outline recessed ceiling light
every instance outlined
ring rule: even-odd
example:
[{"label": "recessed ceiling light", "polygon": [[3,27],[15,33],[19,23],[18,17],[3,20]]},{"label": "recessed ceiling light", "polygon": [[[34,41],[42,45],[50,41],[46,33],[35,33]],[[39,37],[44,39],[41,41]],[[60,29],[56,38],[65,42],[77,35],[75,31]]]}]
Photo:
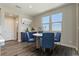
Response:
[{"label": "recessed ceiling light", "polygon": [[29,8],[32,8],[32,5],[29,5]]}]

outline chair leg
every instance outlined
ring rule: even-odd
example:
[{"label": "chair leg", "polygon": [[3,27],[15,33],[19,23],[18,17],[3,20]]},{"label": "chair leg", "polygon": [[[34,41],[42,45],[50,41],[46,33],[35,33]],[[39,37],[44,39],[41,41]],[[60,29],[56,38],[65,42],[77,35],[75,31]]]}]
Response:
[{"label": "chair leg", "polygon": [[53,55],[53,49],[51,47],[49,52],[51,56],[52,53]]},{"label": "chair leg", "polygon": [[45,48],[41,48],[41,55],[44,55],[45,53]]},{"label": "chair leg", "polygon": [[51,47],[49,52],[52,53],[52,49]]},{"label": "chair leg", "polygon": [[41,48],[41,49],[45,54],[45,48]]},{"label": "chair leg", "polygon": [[43,51],[44,51],[45,54],[45,47]]},{"label": "chair leg", "polygon": [[50,50],[49,52],[51,52],[51,47]]}]

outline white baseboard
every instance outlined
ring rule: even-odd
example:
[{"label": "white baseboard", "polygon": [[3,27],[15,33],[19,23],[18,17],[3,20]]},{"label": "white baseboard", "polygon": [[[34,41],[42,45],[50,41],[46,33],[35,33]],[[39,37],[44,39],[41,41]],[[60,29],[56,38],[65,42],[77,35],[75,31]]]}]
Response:
[{"label": "white baseboard", "polygon": [[61,44],[61,45],[73,48],[77,49],[76,48],[76,46],[64,44]]},{"label": "white baseboard", "polygon": [[5,41],[15,40],[17,39],[6,39]]},{"label": "white baseboard", "polygon": [[77,49],[78,50],[76,46],[72,45],[70,45],[59,43],[54,43],[56,44],[65,46]]},{"label": "white baseboard", "polygon": [[76,48],[76,51],[78,51],[78,48]]}]

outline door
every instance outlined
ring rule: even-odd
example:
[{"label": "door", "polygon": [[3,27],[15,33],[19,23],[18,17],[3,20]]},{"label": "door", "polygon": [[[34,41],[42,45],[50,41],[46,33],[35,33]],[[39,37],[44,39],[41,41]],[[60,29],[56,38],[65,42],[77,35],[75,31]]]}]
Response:
[{"label": "door", "polygon": [[8,17],[5,17],[5,33],[6,41],[9,40],[15,40],[15,18],[9,16],[10,17],[6,16]]}]

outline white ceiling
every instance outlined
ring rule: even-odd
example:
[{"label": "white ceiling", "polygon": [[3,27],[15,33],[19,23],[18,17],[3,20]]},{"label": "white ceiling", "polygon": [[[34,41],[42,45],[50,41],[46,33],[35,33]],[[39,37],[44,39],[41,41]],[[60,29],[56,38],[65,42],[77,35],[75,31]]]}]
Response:
[{"label": "white ceiling", "polygon": [[[52,9],[55,8],[59,7],[60,6],[64,5],[64,3],[2,3],[4,4],[0,4],[1,5],[5,7],[7,7],[15,9],[20,12],[21,12],[26,15],[31,16],[33,16],[41,13]],[[33,6],[31,7],[33,8],[29,8],[29,5]],[[17,4],[18,8],[16,6]]]}]

